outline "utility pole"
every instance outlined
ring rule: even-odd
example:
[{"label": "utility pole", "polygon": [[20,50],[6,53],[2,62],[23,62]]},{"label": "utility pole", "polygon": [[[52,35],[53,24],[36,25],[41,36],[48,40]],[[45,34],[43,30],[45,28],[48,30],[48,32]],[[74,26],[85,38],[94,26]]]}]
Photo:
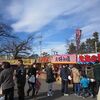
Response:
[{"label": "utility pole", "polygon": [[95,40],[95,53],[97,53],[97,42]]}]

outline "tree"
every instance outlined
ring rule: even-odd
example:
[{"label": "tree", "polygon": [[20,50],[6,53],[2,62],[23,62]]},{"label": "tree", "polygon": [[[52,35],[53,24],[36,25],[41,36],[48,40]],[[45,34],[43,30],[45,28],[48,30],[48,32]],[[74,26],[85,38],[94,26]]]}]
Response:
[{"label": "tree", "polygon": [[9,40],[17,38],[16,35],[15,37],[13,33],[12,35],[13,31],[12,27],[11,27],[8,25],[0,23],[0,55],[2,53],[4,49],[2,47],[4,44],[6,40],[7,42],[7,39],[11,39]]},{"label": "tree", "polygon": [[[95,48],[95,52],[98,52],[100,50],[100,46],[99,42],[100,44],[99,39],[99,33],[98,32],[94,32],[93,34],[94,44]],[[96,51],[96,49],[97,49],[97,50]]]},{"label": "tree", "polygon": [[98,48],[97,49],[99,53],[100,51],[100,42],[98,42]]},{"label": "tree", "polygon": [[12,27],[11,27],[8,25],[0,23],[0,38],[15,38],[14,34],[13,36],[12,34],[13,30]]},{"label": "tree", "polygon": [[98,43],[99,41],[99,34],[98,36],[99,33],[98,32],[94,32],[93,35],[94,40]]},{"label": "tree", "polygon": [[82,42],[80,46],[80,48],[79,53],[83,53],[81,54],[86,53],[86,46],[85,42]]},{"label": "tree", "polygon": [[27,55],[31,54],[29,52],[31,49],[32,51],[32,46],[30,45],[32,41],[34,38],[31,36],[30,36],[25,40],[21,40],[17,38],[16,40],[11,40],[7,41],[7,43],[1,47],[4,47],[2,48],[3,52],[4,52],[13,56],[14,59],[16,59],[20,57],[20,55],[24,55],[22,54]]},{"label": "tree", "polygon": [[76,53],[76,45],[75,47],[74,43],[71,43],[69,46],[68,53],[70,54],[73,53],[71,54]]},{"label": "tree", "polygon": [[[85,41],[80,44],[80,48],[78,52],[76,53],[93,53],[97,52],[95,51],[100,52],[100,47],[99,34],[98,32],[94,32],[93,35],[93,37],[91,38],[86,39],[86,41]],[[72,43],[71,43],[68,48],[69,52],[68,50],[68,53],[75,53],[75,49],[76,51],[75,47],[76,48],[74,44]],[[97,49],[97,50],[96,51],[96,49]]]},{"label": "tree", "polygon": [[87,52],[85,53],[91,53],[95,52],[95,50],[94,39],[88,38],[90,39],[86,39],[86,50]]}]

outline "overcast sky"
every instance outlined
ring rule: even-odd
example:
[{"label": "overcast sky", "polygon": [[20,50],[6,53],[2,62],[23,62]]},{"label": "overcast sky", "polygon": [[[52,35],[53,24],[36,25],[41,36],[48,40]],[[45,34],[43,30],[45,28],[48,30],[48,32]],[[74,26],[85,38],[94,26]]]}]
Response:
[{"label": "overcast sky", "polygon": [[[100,33],[100,0],[0,0],[0,22],[8,24],[12,26],[14,30],[14,32],[20,36],[22,38],[23,38],[28,35],[25,34],[37,34],[37,36],[38,36],[42,34],[42,51],[49,52],[50,54],[51,50],[52,49],[53,49],[57,51],[61,54],[66,52],[66,41],[70,41],[74,39],[75,35],[75,31],[78,27],[79,28],[82,30],[82,36],[81,41],[82,41],[92,36],[92,33],[96,31]],[[39,52],[39,48],[37,45],[34,50],[35,52]]]}]

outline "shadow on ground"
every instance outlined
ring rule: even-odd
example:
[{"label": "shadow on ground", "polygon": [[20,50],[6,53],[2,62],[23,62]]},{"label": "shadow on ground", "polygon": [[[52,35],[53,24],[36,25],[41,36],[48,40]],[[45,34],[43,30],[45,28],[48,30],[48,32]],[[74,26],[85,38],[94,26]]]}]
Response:
[{"label": "shadow on ground", "polygon": [[[64,95],[61,93],[61,90],[55,90],[53,96],[49,96],[48,98],[47,93],[48,92],[43,92],[39,93],[38,97],[37,95],[37,100],[54,100],[58,98],[60,98]],[[71,95],[73,92],[71,87],[69,90]]]},{"label": "shadow on ground", "polygon": [[63,96],[64,95],[62,95],[60,90],[55,90],[53,96],[49,96],[48,98],[47,93],[48,92],[41,93],[37,96],[37,100],[54,100]]}]

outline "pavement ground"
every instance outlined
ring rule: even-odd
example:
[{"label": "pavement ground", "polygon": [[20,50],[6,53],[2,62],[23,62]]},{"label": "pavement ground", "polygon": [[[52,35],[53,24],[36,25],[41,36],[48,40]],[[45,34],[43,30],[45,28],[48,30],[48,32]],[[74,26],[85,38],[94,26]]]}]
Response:
[{"label": "pavement ground", "polygon": [[[61,90],[61,85],[57,83],[54,83],[54,84],[53,88],[54,86],[53,90],[54,88],[54,92],[53,96],[49,97],[47,95],[47,88],[48,90],[47,83],[46,84],[45,80],[41,79],[43,80],[40,79],[41,84],[41,88],[37,96],[37,97],[32,98],[30,97],[25,96],[25,100],[96,100],[96,98],[88,97],[84,99],[81,97],[76,96],[73,94],[71,86],[69,86],[70,94],[69,96],[65,96],[62,94],[61,93],[60,88]],[[18,97],[17,93],[17,89],[15,86],[15,100],[19,100],[16,98]],[[28,84],[26,82],[25,90],[25,94],[28,88]],[[31,96],[31,93],[30,94]]]}]

